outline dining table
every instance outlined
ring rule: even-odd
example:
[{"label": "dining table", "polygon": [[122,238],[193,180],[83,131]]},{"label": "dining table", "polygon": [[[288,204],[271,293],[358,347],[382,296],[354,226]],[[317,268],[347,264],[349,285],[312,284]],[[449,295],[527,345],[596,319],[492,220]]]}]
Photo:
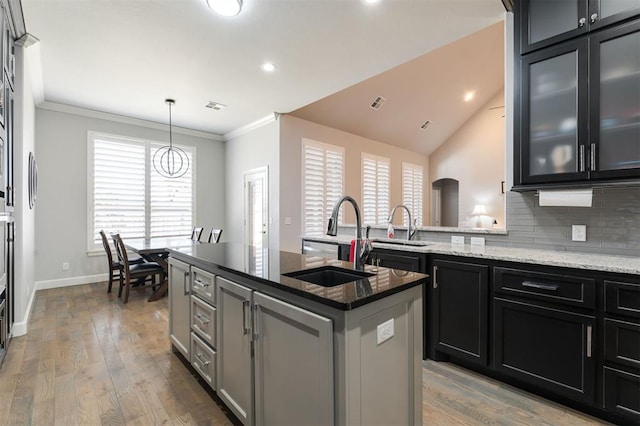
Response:
[{"label": "dining table", "polygon": [[184,236],[179,237],[160,237],[123,239],[124,244],[127,249],[136,253],[146,260],[151,262],[155,262],[162,266],[165,273],[165,279],[157,288],[148,299],[149,302],[156,301],[168,293],[168,265],[169,249],[186,249],[201,243]]}]

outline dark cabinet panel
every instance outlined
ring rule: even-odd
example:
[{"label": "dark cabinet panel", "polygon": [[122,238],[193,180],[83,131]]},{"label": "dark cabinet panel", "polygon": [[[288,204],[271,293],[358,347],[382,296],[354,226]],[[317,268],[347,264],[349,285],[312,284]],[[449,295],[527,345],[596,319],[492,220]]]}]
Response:
[{"label": "dark cabinet panel", "polygon": [[517,3],[516,11],[520,17],[521,41],[520,52],[525,53],[560,42],[587,32],[588,31],[587,18],[588,9],[586,0],[524,0]]},{"label": "dark cabinet panel", "polygon": [[436,350],[482,366],[488,365],[488,266],[435,259],[433,263],[432,279],[433,285],[434,311],[432,316],[433,330],[433,345]]},{"label": "dark cabinet panel", "polygon": [[604,367],[603,379],[604,383],[604,407],[608,410],[631,420],[636,424],[640,424],[640,376],[607,367]]},{"label": "dark cabinet panel", "polygon": [[582,402],[593,403],[595,395],[595,374],[594,345],[595,317],[498,298],[494,298],[494,369],[507,375],[563,396]]},{"label": "dark cabinet panel", "polygon": [[605,319],[605,360],[640,369],[640,325],[632,323],[609,319]]},{"label": "dark cabinet panel", "polygon": [[605,294],[605,313],[619,315],[640,320],[640,284],[604,280]]},{"label": "dark cabinet panel", "polygon": [[408,252],[378,249],[374,249],[372,252],[368,263],[387,268],[397,269],[415,272],[426,272],[426,255]]}]

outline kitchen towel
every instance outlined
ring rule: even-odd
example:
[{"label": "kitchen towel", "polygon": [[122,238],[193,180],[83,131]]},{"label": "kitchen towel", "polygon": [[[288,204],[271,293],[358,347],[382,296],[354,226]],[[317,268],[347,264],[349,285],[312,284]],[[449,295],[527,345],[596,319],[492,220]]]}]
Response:
[{"label": "kitchen towel", "polygon": [[355,246],[356,240],[351,240],[350,246],[349,261],[350,262],[354,262],[354,258]]},{"label": "kitchen towel", "polygon": [[539,190],[539,206],[555,206],[578,207],[592,207],[592,188],[587,189],[569,190]]}]

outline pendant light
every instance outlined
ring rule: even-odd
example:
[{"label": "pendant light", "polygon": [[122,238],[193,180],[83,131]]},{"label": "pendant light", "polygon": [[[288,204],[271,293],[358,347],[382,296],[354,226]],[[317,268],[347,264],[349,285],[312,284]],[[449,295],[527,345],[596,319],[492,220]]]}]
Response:
[{"label": "pendant light", "polygon": [[172,118],[171,114],[172,108],[176,101],[172,99],[165,99],[165,103],[169,105],[169,145],[160,148],[153,154],[153,166],[157,173],[164,177],[171,178],[178,178],[183,176],[187,171],[189,167],[189,159],[185,151],[180,148],[172,146]]}]

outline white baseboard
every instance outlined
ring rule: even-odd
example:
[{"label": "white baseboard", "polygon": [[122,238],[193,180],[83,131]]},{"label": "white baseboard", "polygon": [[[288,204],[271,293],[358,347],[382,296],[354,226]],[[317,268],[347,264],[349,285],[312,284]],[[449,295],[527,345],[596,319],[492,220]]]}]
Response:
[{"label": "white baseboard", "polygon": [[36,281],[35,286],[36,290],[40,290],[56,288],[79,285],[91,283],[107,281],[108,279],[108,273],[94,275],[75,277],[51,280]]},{"label": "white baseboard", "polygon": [[34,290],[31,294],[29,301],[27,305],[25,315],[23,321],[19,322],[14,322],[11,333],[12,337],[21,336],[27,334],[27,329],[31,310],[35,297],[36,290]]}]

